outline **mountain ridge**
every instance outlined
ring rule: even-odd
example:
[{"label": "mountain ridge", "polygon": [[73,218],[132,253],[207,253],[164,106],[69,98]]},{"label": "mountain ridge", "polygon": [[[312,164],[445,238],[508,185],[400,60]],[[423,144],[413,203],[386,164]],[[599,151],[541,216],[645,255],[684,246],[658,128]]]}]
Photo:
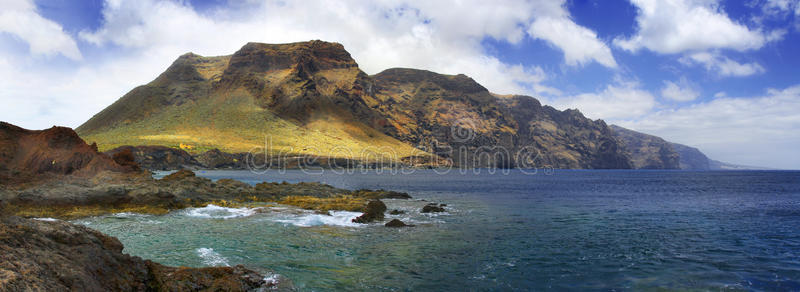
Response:
[{"label": "mountain ridge", "polygon": [[186,151],[196,153],[217,148],[228,153],[246,152],[261,148],[271,148],[266,152],[327,157],[408,162],[417,156],[428,165],[454,165],[468,167],[632,168],[632,164],[621,143],[602,120],[590,120],[575,110],[559,111],[527,96],[496,96],[466,75],[446,75],[424,70],[405,68],[391,68],[371,76],[363,72],[341,44],[318,41],[284,44],[249,43],[230,56],[204,57],[189,53],[182,55],[163,73],[150,83],[134,89],[75,130],[88,141],[96,141],[103,151],[127,145],[187,146]]},{"label": "mountain ridge", "polygon": [[670,169],[693,170],[768,170],[772,168],[754,166],[740,165],[718,161],[710,158],[697,148],[677,143],[667,141],[662,138],[629,129],[616,125],[611,125],[615,135],[624,143],[634,163],[634,168],[641,169]]}]

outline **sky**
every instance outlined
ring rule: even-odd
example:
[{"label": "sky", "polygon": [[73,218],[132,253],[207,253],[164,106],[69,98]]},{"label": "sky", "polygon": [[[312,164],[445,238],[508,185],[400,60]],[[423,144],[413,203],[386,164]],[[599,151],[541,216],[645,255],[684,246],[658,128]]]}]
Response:
[{"label": "sky", "polygon": [[799,0],[519,0],[497,1],[473,0],[447,1],[412,0],[340,1],[312,0],[285,1],[221,0],[0,0],[0,120],[31,129],[49,128],[54,125],[76,127],[138,85],[145,84],[157,77],[180,55],[189,52],[207,56],[232,54],[248,42],[283,43],[316,39],[342,43],[366,73],[375,74],[389,68],[402,67],[425,69],[445,74],[466,74],[495,93],[530,95],[558,109],[576,108],[588,117],[661,137],[667,140],[697,147],[711,158],[731,163],[800,170],[800,8]]}]

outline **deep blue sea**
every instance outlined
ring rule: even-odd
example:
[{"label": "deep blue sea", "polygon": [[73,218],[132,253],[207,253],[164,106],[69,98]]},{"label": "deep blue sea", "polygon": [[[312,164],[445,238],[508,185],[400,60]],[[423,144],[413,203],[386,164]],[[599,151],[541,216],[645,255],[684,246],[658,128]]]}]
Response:
[{"label": "deep blue sea", "polygon": [[[119,238],[126,245],[125,252],[169,265],[202,266],[241,264],[269,274],[272,280],[304,290],[415,290],[448,291],[481,290],[647,290],[651,289],[750,290],[800,291],[800,171],[672,171],[560,170],[527,174],[512,169],[509,173],[461,173],[456,170],[443,174],[430,170],[395,175],[391,171],[345,174],[328,171],[312,174],[294,171],[257,174],[246,171],[204,171],[197,174],[213,179],[232,178],[254,183],[265,181],[317,181],[348,189],[379,188],[409,192],[414,200],[385,200],[390,209],[406,210],[407,214],[387,216],[417,225],[413,228],[393,229],[377,224],[361,225],[348,222],[359,213],[335,212],[330,216],[273,204],[234,209],[211,206],[177,211],[163,216],[118,214],[77,221]],[[429,202],[446,203],[446,213],[432,215],[418,213]]]}]

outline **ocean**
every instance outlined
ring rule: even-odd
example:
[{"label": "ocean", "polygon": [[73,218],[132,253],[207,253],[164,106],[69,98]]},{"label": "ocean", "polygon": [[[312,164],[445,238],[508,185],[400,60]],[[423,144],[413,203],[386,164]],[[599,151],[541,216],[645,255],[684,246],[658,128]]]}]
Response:
[{"label": "ocean", "polygon": [[[228,208],[213,206],[175,211],[162,216],[123,213],[74,221],[121,239],[127,253],[164,264],[196,267],[241,265],[268,274],[271,280],[306,291],[347,290],[422,290],[426,291],[503,290],[623,290],[662,289],[800,290],[800,171],[677,171],[605,170],[503,171],[472,171],[417,170],[402,174],[387,170],[345,173],[330,170],[307,173],[297,170],[254,173],[247,171],[199,171],[198,175],[213,179],[232,178],[251,183],[317,181],[348,189],[384,189],[408,192],[413,200],[384,200],[390,210],[397,209],[407,213],[387,216],[387,220],[395,218],[417,226],[408,228],[388,228],[379,223],[363,225],[349,222],[360,213],[334,211],[330,216],[280,205]],[[431,202],[447,204],[445,213],[422,214],[419,209]]]}]

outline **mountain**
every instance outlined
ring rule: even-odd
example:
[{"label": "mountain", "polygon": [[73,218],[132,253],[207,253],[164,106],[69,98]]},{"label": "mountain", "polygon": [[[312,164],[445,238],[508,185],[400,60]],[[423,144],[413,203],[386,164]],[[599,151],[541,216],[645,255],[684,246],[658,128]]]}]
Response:
[{"label": "mountain", "polygon": [[189,53],[178,58],[168,69],[152,82],[134,89],[75,130],[88,141],[96,141],[103,152],[124,145],[148,145],[183,146],[192,153],[215,148],[228,152],[246,152],[268,148],[274,153],[308,154],[326,156],[362,157],[371,155],[381,158],[382,154],[373,150],[381,147],[392,149],[401,157],[425,154],[374,129],[354,116],[369,111],[354,95],[360,94],[360,80],[367,78],[340,44],[312,42],[276,45],[249,43],[232,56],[204,57]]},{"label": "mountain", "polygon": [[607,125],[602,121],[589,120],[576,110],[559,111],[549,106],[543,106],[534,98],[527,96],[496,96],[466,75],[444,75],[422,70],[397,68],[384,71],[373,76],[375,94],[370,96],[368,103],[389,121],[382,131],[412,145],[432,146],[436,154],[453,159],[457,165],[514,167],[525,166],[517,154],[528,153],[534,156],[537,166],[550,165],[560,168],[629,168],[630,164]]},{"label": "mountain", "polygon": [[672,144],[659,137],[638,132],[614,125],[610,126],[617,137],[623,142],[625,147],[630,154],[635,169],[677,169],[681,168],[682,157],[674,148]]},{"label": "mountain", "polygon": [[96,141],[102,152],[125,145],[157,145],[184,149],[195,155],[216,148],[229,154],[269,148],[269,155],[311,155],[316,157],[345,158],[367,161],[388,161],[416,165],[456,165],[468,167],[485,167],[628,168],[633,167],[620,142],[604,122],[587,119],[577,110],[561,111],[542,105],[532,96],[496,96],[466,75],[445,75],[423,70],[395,68],[370,76],[363,72],[341,44],[318,41],[285,44],[248,43],[231,56],[204,57],[189,53],[180,57],[154,81],[134,89],[76,129],[86,141]]}]

